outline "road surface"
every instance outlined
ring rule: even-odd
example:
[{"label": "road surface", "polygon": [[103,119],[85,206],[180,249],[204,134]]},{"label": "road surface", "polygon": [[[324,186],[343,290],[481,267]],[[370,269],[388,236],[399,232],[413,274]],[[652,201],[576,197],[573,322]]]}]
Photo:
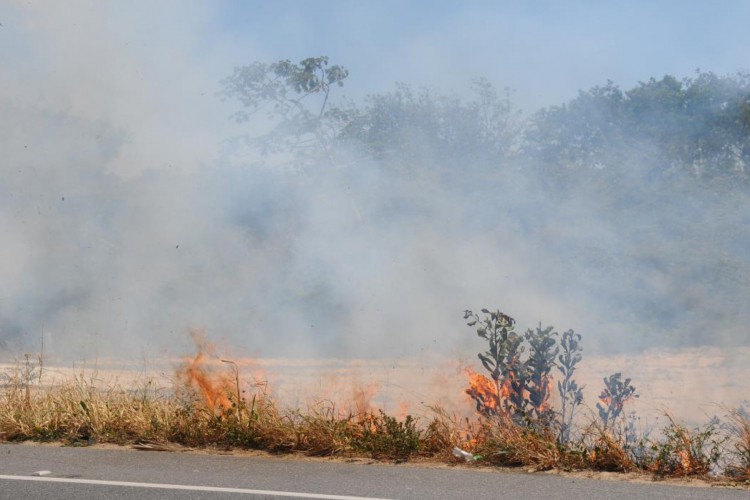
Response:
[{"label": "road surface", "polygon": [[307,498],[336,500],[385,499],[516,499],[591,498],[612,500],[623,499],[749,499],[750,491],[714,488],[597,480],[550,474],[481,470],[459,467],[421,467],[408,465],[358,464],[335,461],[300,460],[285,458],[201,454],[17,444],[0,444],[0,499],[70,499],[93,498],[122,499],[209,499],[213,500]]}]

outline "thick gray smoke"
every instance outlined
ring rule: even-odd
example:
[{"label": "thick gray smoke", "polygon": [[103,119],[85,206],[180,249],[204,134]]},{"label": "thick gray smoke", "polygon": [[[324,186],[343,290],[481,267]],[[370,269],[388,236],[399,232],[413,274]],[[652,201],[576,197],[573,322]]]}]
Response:
[{"label": "thick gray smoke", "polygon": [[[747,195],[683,188],[679,175],[668,181],[648,179],[635,159],[618,187],[625,195],[615,199],[591,186],[569,197],[548,186],[548,179],[521,164],[508,163],[494,176],[467,165],[466,173],[396,169],[375,160],[295,169],[263,166],[260,157],[241,156],[222,140],[246,130],[228,120],[231,108],[212,95],[231,64],[261,58],[262,54],[233,53],[179,88],[154,90],[157,85],[172,85],[190,73],[191,63],[174,53],[169,67],[155,69],[132,59],[115,44],[102,51],[93,40],[109,40],[97,14],[80,22],[95,32],[77,36],[73,27],[61,37],[44,34],[45,23],[64,22],[64,11],[46,15],[41,10],[2,19],[4,26],[19,23],[15,36],[39,35],[43,50],[12,56],[14,61],[52,57],[57,63],[31,65],[1,79],[8,93],[0,98],[0,232],[0,353],[38,348],[43,337],[48,351],[59,357],[132,356],[182,352],[189,344],[187,329],[201,328],[245,352],[271,356],[397,356],[429,351],[451,353],[475,350],[476,338],[461,319],[464,308],[499,307],[528,328],[540,321],[583,333],[587,349],[611,352],[659,346],[747,343],[748,310],[742,302],[750,282],[746,228],[750,211]],[[139,73],[175,78],[158,83],[141,81]],[[414,138],[414,149],[430,150],[430,138]]]}]

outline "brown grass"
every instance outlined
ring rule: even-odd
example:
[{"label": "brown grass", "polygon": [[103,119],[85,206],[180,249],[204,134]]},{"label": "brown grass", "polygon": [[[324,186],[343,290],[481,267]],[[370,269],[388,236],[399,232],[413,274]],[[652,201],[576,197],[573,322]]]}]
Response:
[{"label": "brown grass", "polygon": [[678,421],[673,415],[666,413],[669,423],[663,431],[664,439],[653,446],[653,454],[649,461],[648,468],[659,476],[680,477],[696,476],[701,477],[708,477],[712,470],[712,466],[718,463],[724,451],[723,445],[729,438],[722,434],[716,422],[711,422],[699,428],[689,429]]},{"label": "brown grass", "polygon": [[727,475],[734,479],[750,483],[750,416],[746,413],[736,410],[729,412],[729,426],[732,443],[731,460],[726,469]]},{"label": "brown grass", "polygon": [[536,428],[515,421],[507,415],[501,414],[485,420],[478,437],[477,453],[483,456],[492,464],[506,466],[523,466],[532,467],[537,470],[546,470],[558,467],[565,462],[563,450],[557,443],[556,438],[552,431],[545,427]]},{"label": "brown grass", "polygon": [[630,472],[639,469],[630,453],[625,448],[623,438],[604,426],[599,421],[591,421],[582,434],[582,441],[586,466],[595,470],[619,472]]},{"label": "brown grass", "polygon": [[[650,441],[649,453],[636,459],[620,435],[594,421],[579,431],[580,437],[572,442],[562,444],[553,420],[544,424],[538,420],[512,418],[506,415],[459,417],[439,407],[432,407],[428,416],[397,418],[378,411],[343,412],[332,403],[324,401],[313,404],[304,409],[282,407],[263,386],[254,386],[249,394],[241,391],[238,377],[222,377],[229,382],[219,387],[223,397],[206,397],[204,388],[178,377],[174,387],[159,390],[151,380],[145,380],[134,391],[115,384],[100,386],[95,373],[86,376],[82,373],[56,384],[43,385],[31,362],[27,360],[10,372],[0,390],[0,441],[60,441],[72,444],[112,443],[122,445],[149,442],[145,449],[154,449],[152,445],[264,450],[275,453],[301,453],[313,456],[355,456],[394,460],[421,458],[450,463],[463,462],[452,456],[453,447],[459,447],[479,457],[477,463],[505,466],[521,466],[538,470],[561,469],[584,469],[606,471],[642,471],[664,476],[707,476],[716,460],[717,444],[723,442],[716,425],[690,431],[672,418],[661,441]],[[731,445],[725,474],[735,483],[750,480],[750,422],[746,415],[737,411],[730,414]]]},{"label": "brown grass", "polygon": [[406,458],[419,455],[435,455],[443,452],[443,444],[451,445],[450,424],[438,416],[423,429],[413,417],[398,420],[381,412],[342,413],[332,404],[320,403],[305,410],[281,408],[262,387],[248,398],[240,398],[235,386],[222,389],[223,398],[206,397],[204,387],[185,383],[169,391],[156,389],[147,381],[139,390],[125,390],[117,385],[100,388],[94,383],[95,377],[77,376],[72,380],[52,386],[39,386],[30,379],[24,367],[18,367],[8,378],[4,388],[0,386],[0,438],[9,441],[33,440],[44,441],[62,441],[75,444],[106,443],[127,444],[145,440],[160,443],[174,443],[194,447],[244,448],[266,450],[272,452],[300,452],[316,456],[364,454],[377,458]]}]

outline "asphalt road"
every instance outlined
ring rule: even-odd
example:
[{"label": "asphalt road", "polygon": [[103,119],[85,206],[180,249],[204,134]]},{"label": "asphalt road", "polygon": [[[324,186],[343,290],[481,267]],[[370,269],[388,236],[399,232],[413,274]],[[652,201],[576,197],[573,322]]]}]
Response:
[{"label": "asphalt road", "polygon": [[[596,480],[550,474],[536,474],[468,469],[459,467],[443,468],[377,464],[364,465],[331,461],[316,461],[262,457],[199,454],[13,444],[0,444],[0,499],[65,499],[96,498],[119,499],[200,499],[317,498],[333,500],[348,500],[381,498],[394,499],[549,499],[553,498],[640,499],[750,499],[750,491],[713,488]],[[36,476],[42,470],[50,473]]]}]

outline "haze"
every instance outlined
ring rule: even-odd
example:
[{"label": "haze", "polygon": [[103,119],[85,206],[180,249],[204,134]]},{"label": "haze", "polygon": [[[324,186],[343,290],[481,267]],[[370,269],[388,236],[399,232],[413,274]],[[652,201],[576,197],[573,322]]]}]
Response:
[{"label": "haze", "polygon": [[[0,349],[9,354],[37,348],[44,337],[48,351],[62,358],[127,357],[183,352],[191,346],[187,330],[200,327],[244,353],[274,356],[390,357],[433,352],[463,355],[477,351],[477,338],[463,322],[463,309],[499,308],[516,317],[523,329],[541,322],[581,332],[587,349],[609,353],[662,347],[747,344],[747,244],[748,201],[745,194],[706,204],[704,198],[664,202],[655,218],[647,205],[619,213],[597,200],[569,200],[563,206],[539,196],[539,179],[514,164],[506,165],[503,196],[480,198],[429,170],[397,174],[378,164],[351,163],[333,168],[284,168],[253,150],[238,148],[231,138],[256,132],[263,124],[234,122],[231,116],[240,106],[216,95],[235,66],[325,55],[351,72],[335,102],[363,102],[367,95],[391,92],[397,82],[447,95],[467,96],[472,82],[483,76],[500,91],[507,87],[521,117],[574,98],[578,92],[611,80],[624,88],[667,74],[684,79],[699,69],[722,75],[747,70],[750,4],[729,1],[713,7],[704,2],[535,2],[533,8],[522,2],[7,2],[0,5],[0,152]],[[685,265],[694,270],[699,262],[708,262],[691,291],[677,286],[686,269],[655,269],[632,257],[652,251],[669,261],[692,255]],[[675,233],[690,239],[710,227],[712,240],[698,256]],[[650,182],[635,165],[625,187],[636,192]],[[738,271],[717,277],[709,264],[722,258]],[[644,243],[632,237],[643,232],[660,236]],[[700,226],[685,215],[703,213]]]}]

